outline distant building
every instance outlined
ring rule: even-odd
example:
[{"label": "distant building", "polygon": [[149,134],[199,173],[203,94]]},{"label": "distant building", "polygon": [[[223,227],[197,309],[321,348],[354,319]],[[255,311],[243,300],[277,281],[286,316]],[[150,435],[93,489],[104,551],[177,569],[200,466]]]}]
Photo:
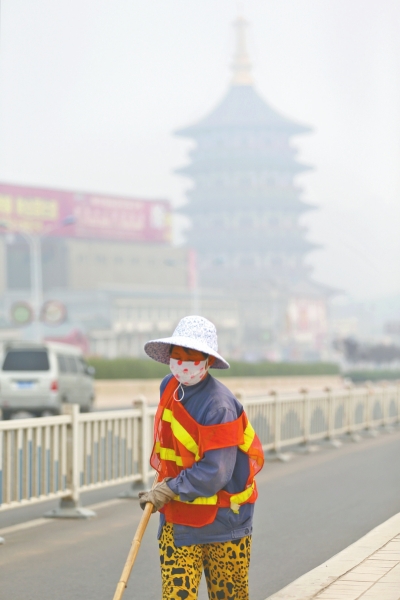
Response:
[{"label": "distant building", "polygon": [[[104,356],[111,358],[118,356],[144,356],[143,347],[147,340],[170,336],[181,317],[197,312],[195,305],[196,299],[187,291],[161,289],[152,291],[146,290],[134,292],[124,296],[117,296],[112,300],[111,326],[104,328],[93,328],[90,333],[90,345],[92,354]],[[213,321],[218,330],[219,349],[223,355],[233,357],[239,353],[239,316],[237,304],[234,299],[227,299],[216,292],[203,297],[201,314]]]},{"label": "distant building", "polygon": [[[54,327],[42,325],[41,332],[44,337],[76,344],[86,349],[89,342],[89,353],[108,357],[123,356],[144,356],[143,345],[148,338],[169,335],[181,317],[198,311],[195,283],[196,277],[193,253],[188,247],[173,247],[170,237],[171,210],[168,202],[161,200],[146,200],[0,184],[0,314],[0,338],[30,337],[29,325],[11,330],[10,315],[12,306],[20,301],[31,303],[31,237],[39,238],[44,301],[57,300],[67,308],[67,321]],[[228,301],[216,290],[203,298],[202,313],[219,326],[221,347],[229,356],[238,351],[239,316],[235,300]]]},{"label": "distant building", "polygon": [[[310,128],[293,122],[281,116],[264,101],[255,89],[245,43],[246,20],[238,18],[236,22],[237,44],[233,67],[233,78],[228,92],[216,108],[199,122],[177,131],[177,135],[192,138],[197,144],[190,154],[190,163],[177,171],[191,179],[194,185],[187,194],[188,204],[181,209],[191,220],[192,226],[187,237],[187,244],[196,250],[201,289],[224,287],[228,296],[237,298],[240,303],[243,348],[254,358],[276,356],[276,347],[285,348],[290,355],[292,346],[298,344],[304,348],[303,354],[296,349],[296,358],[304,358],[307,353],[319,355],[326,329],[326,290],[310,281],[310,269],[305,263],[306,254],[317,247],[306,239],[306,229],[298,222],[301,215],[314,208],[301,199],[301,189],[295,182],[296,175],[310,168],[296,161],[296,151],[290,143],[293,136],[309,132]],[[301,307],[303,329],[299,330],[297,305]],[[314,318],[303,318],[306,313],[314,314],[318,310],[318,327]],[[315,308],[305,312],[304,306],[311,303]]]},{"label": "distant building", "polygon": [[5,290],[30,290],[30,251],[29,236],[39,236],[41,240],[43,286],[45,290],[96,290],[113,287],[150,286],[177,286],[184,289],[188,286],[189,270],[188,249],[172,247],[170,230],[171,212],[169,202],[162,200],[149,200],[0,184],[0,230],[3,234],[0,245],[0,286]]},{"label": "distant building", "polygon": [[[145,339],[167,335],[182,316],[200,313],[218,325],[221,353],[235,359],[308,360],[326,358],[328,290],[312,281],[310,269],[305,262],[306,255],[318,246],[308,241],[300,216],[314,207],[303,201],[295,177],[310,167],[299,163],[291,143],[293,136],[307,133],[311,129],[282,117],[261,98],[254,87],[245,42],[246,22],[240,17],[236,22],[237,42],[231,86],[220,104],[204,120],[176,132],[197,142],[189,164],[179,171],[195,183],[188,193],[188,204],[182,210],[193,222],[186,245],[178,248],[172,245],[170,228],[171,210],[168,201],[143,199],[0,184],[0,319],[6,329],[10,324],[10,309],[15,302],[31,301],[31,260],[29,235],[40,239],[44,300],[57,300],[66,306],[69,320],[56,328],[42,327],[43,336],[74,339],[83,333],[89,341],[91,353],[107,356],[142,356]],[[29,337],[29,326],[18,331]]]}]

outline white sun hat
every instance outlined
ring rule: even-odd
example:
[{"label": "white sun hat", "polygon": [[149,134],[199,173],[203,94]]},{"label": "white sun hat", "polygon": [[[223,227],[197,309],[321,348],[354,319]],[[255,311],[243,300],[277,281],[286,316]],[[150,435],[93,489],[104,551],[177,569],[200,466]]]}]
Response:
[{"label": "white sun hat", "polygon": [[188,316],[181,319],[171,337],[154,340],[147,342],[144,347],[146,354],[153,359],[160,363],[169,364],[170,360],[170,345],[180,346],[205,353],[216,358],[212,368],[225,369],[230,367],[229,363],[223,359],[221,355],[217,352],[218,348],[217,333],[215,325],[203,317],[199,316]]}]

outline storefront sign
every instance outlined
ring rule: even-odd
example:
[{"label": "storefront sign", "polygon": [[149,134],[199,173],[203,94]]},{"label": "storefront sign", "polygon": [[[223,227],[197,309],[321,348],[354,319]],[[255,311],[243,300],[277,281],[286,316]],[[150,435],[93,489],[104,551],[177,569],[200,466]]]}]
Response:
[{"label": "storefront sign", "polygon": [[[15,232],[24,232],[33,234],[92,239],[107,239],[127,241],[170,242],[170,205],[166,200],[147,200],[97,194],[81,193],[0,184],[0,229]],[[66,219],[70,224],[63,225]]]}]

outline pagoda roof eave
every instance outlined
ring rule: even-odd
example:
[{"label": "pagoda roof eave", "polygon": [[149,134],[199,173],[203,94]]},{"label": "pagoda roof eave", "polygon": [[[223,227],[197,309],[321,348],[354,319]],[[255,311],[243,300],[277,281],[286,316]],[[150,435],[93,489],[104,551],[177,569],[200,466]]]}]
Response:
[{"label": "pagoda roof eave", "polygon": [[[258,169],[263,168],[263,169],[268,168],[283,171],[289,171],[293,173],[299,173],[314,170],[313,166],[301,164],[295,162],[291,163],[277,163],[279,162],[253,165],[244,164],[244,160],[238,160],[239,165],[233,164],[230,160],[225,162],[219,161],[212,161],[213,171],[224,170],[235,170],[236,172],[238,166],[244,170],[250,168]],[[196,163],[192,163],[174,170],[175,173],[185,176],[203,172],[210,173],[209,161],[197,161]]]},{"label": "pagoda roof eave", "polygon": [[254,130],[258,131],[262,130],[286,133],[290,136],[293,136],[312,133],[314,128],[293,124],[289,127],[273,127],[263,124],[236,124],[212,126],[203,126],[199,125],[190,126],[173,131],[173,134],[179,137],[196,138],[197,135],[217,131],[215,130],[224,131]]},{"label": "pagoda roof eave", "polygon": [[[244,198],[243,209],[247,210],[252,209],[258,210],[261,209],[280,209],[283,211],[293,211],[300,213],[311,211],[320,209],[317,205],[301,201],[286,203],[280,198],[276,200],[272,200],[264,197],[260,203],[259,201],[255,204],[247,197]],[[190,202],[181,206],[175,210],[175,212],[190,215],[204,214],[204,210],[208,208],[209,204],[200,201],[197,203]],[[230,209],[236,210],[240,210],[240,205],[236,202],[234,205],[230,204]],[[211,203],[210,206],[214,208],[215,212],[224,212],[225,209],[216,209],[216,203]]]},{"label": "pagoda roof eave", "polygon": [[[323,249],[323,245],[312,242],[298,235],[294,236],[269,236],[267,230],[255,230],[253,229],[243,230],[239,232],[225,229],[212,229],[208,228],[205,230],[192,230],[190,238],[192,246],[198,249],[201,248],[205,238],[204,233],[208,235],[207,252],[211,254],[219,251],[223,242],[224,252],[231,252],[252,251],[255,249],[265,252],[278,252],[302,254],[308,254],[314,251]],[[214,241],[216,236],[219,236],[218,243]]]},{"label": "pagoda roof eave", "polygon": [[195,138],[197,134],[218,130],[261,129],[272,131],[280,131],[292,135],[310,133],[312,128],[292,121],[284,117],[270,107],[251,85],[232,85],[225,96],[213,111],[197,123],[178,129],[174,133],[179,136]]}]

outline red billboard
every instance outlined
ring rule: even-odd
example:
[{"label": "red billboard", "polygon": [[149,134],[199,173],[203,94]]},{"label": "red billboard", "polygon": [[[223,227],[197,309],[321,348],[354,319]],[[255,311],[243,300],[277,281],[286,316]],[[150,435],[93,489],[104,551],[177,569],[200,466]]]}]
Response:
[{"label": "red billboard", "polygon": [[63,191],[4,184],[0,184],[0,227],[8,231],[44,235],[93,239],[104,239],[126,241],[169,242],[171,234],[170,217],[171,209],[168,201],[160,200],[147,200],[109,195]]}]

